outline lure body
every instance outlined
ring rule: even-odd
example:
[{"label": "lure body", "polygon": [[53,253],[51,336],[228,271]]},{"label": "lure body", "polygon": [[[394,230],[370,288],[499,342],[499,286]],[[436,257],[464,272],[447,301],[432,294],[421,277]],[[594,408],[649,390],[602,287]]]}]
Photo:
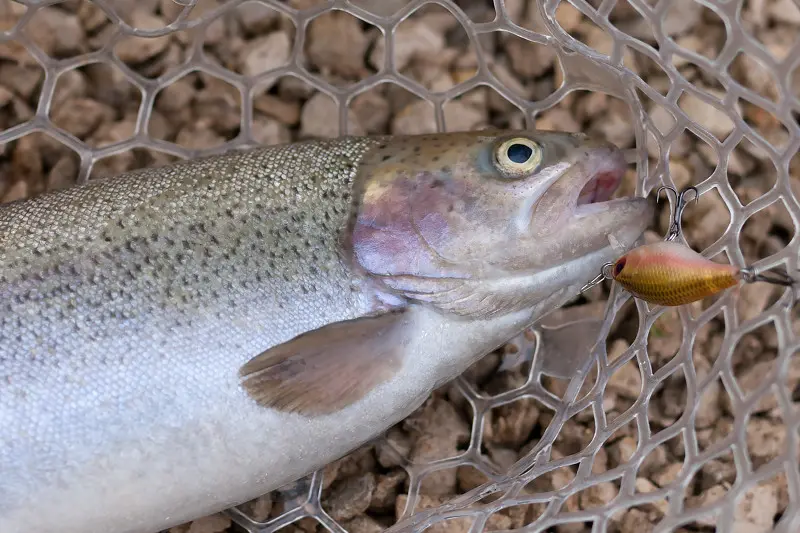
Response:
[{"label": "lure body", "polygon": [[668,306],[680,306],[704,299],[736,285],[742,280],[741,270],[731,265],[721,264],[709,260],[685,245],[672,241],[662,241],[637,247],[618,259],[611,268],[611,277],[633,295],[652,304]]},{"label": "lure body", "polygon": [[268,147],[136,172],[0,207],[0,533],[152,533],[245,502],[333,461],[380,433],[418,407],[431,391],[571,297],[604,264],[628,250],[641,236],[653,212],[645,198],[607,200],[627,167],[619,149],[565,132],[481,132],[410,137],[346,138]]}]

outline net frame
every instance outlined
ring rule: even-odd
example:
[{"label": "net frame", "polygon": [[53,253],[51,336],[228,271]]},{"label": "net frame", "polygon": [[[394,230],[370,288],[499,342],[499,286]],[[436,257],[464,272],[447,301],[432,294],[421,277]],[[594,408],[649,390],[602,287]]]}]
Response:
[{"label": "net frame", "polygon": [[[217,18],[246,1],[230,0],[194,19],[190,17],[197,0],[180,0],[185,6],[172,23],[157,29],[135,28],[119,14],[112,0],[94,0],[117,29],[102,49],[59,61],[49,57],[23,31],[41,7],[57,4],[62,0],[14,0],[29,8],[12,29],[0,34],[0,42],[19,41],[46,72],[36,111],[30,120],[0,132],[0,145],[43,131],[74,151],[80,159],[79,181],[86,181],[97,161],[142,146],[186,159],[256,145],[252,129],[253,97],[261,83],[284,76],[297,76],[315,89],[333,98],[339,108],[339,134],[348,134],[348,108],[355,97],[383,83],[393,83],[434,105],[437,129],[447,131],[444,104],[480,86],[490,87],[523,112],[528,127],[535,127],[537,116],[577,90],[601,91],[621,99],[630,106],[637,148],[628,154],[639,170],[636,194],[646,194],[659,185],[675,186],[670,174],[669,148],[686,129],[713,148],[720,162],[709,177],[693,184],[701,195],[715,189],[730,213],[730,222],[723,235],[702,252],[708,258],[724,252],[740,267],[747,264],[738,239],[749,217],[781,201],[795,225],[795,236],[786,247],[755,264],[759,269],[783,265],[790,271],[797,270],[800,253],[796,231],[800,225],[800,201],[791,189],[790,162],[800,147],[800,128],[795,117],[800,111],[800,101],[792,87],[794,71],[800,67],[800,37],[781,61],[747,31],[741,15],[742,1],[694,0],[723,19],[728,39],[714,60],[682,47],[662,30],[670,1],[629,0],[629,4],[648,22],[659,45],[657,49],[613,26],[608,17],[618,0],[567,0],[614,40],[607,56],[573,37],[557,23],[556,10],[562,0],[545,0],[539,4],[539,25],[536,32],[512,22],[503,0],[494,0],[495,20],[477,23],[450,0],[411,0],[391,15],[378,14],[364,1],[332,0],[302,11],[276,0],[259,1],[292,19],[297,29],[288,65],[252,77],[236,74],[204,58],[201,37],[194,39],[191,57],[179,68],[153,79],[142,76],[119,59],[113,48],[125,36],[156,37],[190,29],[200,35]],[[471,532],[483,531],[492,514],[511,506],[535,503],[546,504],[543,514],[522,529],[535,533],[562,524],[592,522],[592,532],[608,532],[618,511],[664,499],[670,503],[663,519],[652,527],[658,533],[673,531],[703,515],[715,515],[718,531],[733,531],[736,504],[754,485],[783,471],[787,476],[790,504],[773,531],[780,533],[800,531],[800,468],[795,450],[800,449],[800,412],[785,385],[790,365],[800,347],[788,305],[789,291],[757,317],[741,320],[730,292],[695,317],[686,308],[679,311],[683,334],[677,355],[654,372],[648,356],[648,331],[666,310],[635,301],[639,319],[636,339],[624,353],[611,361],[603,341],[596,343],[593,355],[570,381],[564,396],[559,398],[542,386],[543,361],[534,355],[529,379],[522,387],[493,396],[484,395],[462,376],[454,382],[469,404],[474,415],[469,448],[457,456],[421,465],[407,465],[411,483],[403,519],[389,529],[394,532],[420,531],[449,519],[469,518]],[[496,474],[485,484],[432,509],[412,513],[418,498],[419,480],[431,472],[469,463],[487,465],[479,450],[486,412],[524,397],[534,398],[556,413],[536,446],[504,474]],[[96,61],[114,65],[142,94],[133,137],[103,147],[92,147],[52,123],[49,117],[56,85],[61,74]],[[229,83],[241,93],[241,130],[237,137],[211,150],[192,150],[148,136],[148,123],[158,91],[190,72],[199,70]],[[437,94],[397,71],[394,58],[396,28],[425,5],[443,6],[460,23],[478,54],[477,75]],[[302,61],[306,32],[310,21],[333,10],[345,11],[379,29],[386,41],[383,69],[352,85],[338,87],[311,73]],[[510,89],[494,74],[480,43],[480,35],[500,31],[555,49],[564,75],[561,85],[543,101],[527,101]],[[779,348],[774,370],[756,390],[744,394],[729,363],[740,338],[770,322],[775,324]],[[750,411],[766,394],[774,394],[788,433],[784,453],[755,470],[747,452],[746,427]],[[734,148],[745,138],[769,155],[778,172],[773,188],[744,206],[728,181],[728,162]],[[694,426],[700,396],[718,377],[725,384],[736,414],[730,436],[701,451]],[[251,533],[270,533],[305,517],[312,517],[333,533],[345,532],[321,505],[323,472],[312,474],[296,507],[266,523],[257,523],[235,508],[229,513],[240,526]],[[686,509],[683,493],[694,475],[706,461],[732,449],[738,476],[723,498],[699,509]],[[648,493],[637,491],[636,471],[649,452],[677,435],[683,438],[686,454],[683,468],[675,481]],[[653,435],[647,422],[649,401],[657,387],[676,372],[683,372],[687,385],[687,409],[673,425]],[[601,402],[611,375],[631,360],[639,366],[643,389],[634,404],[614,420],[608,420]],[[628,462],[600,474],[592,474],[592,464],[598,451],[614,432],[633,421],[638,429],[637,449]],[[728,71],[738,52],[745,52],[767,68],[777,80],[777,101],[772,101],[736,81]],[[560,430],[569,419],[588,408],[593,412],[595,431],[591,442],[577,454],[555,458],[550,454]],[[719,314],[724,318],[725,334],[715,363],[706,374],[699,376],[691,359],[697,331]],[[753,103],[778,119],[789,133],[782,150],[748,124],[735,108],[740,99]],[[734,124],[732,132],[721,141],[678,104],[685,93],[723,112]],[[618,496],[596,509],[565,513],[561,507],[568,498],[599,483],[620,480]],[[625,64],[626,49],[632,49],[656,62],[670,78],[666,95],[653,88]],[[671,62],[680,55],[716,77],[726,91],[721,99],[688,81]],[[578,467],[575,479],[558,490],[530,494],[522,489],[539,477],[569,464]],[[631,297],[613,287],[599,340],[606,337],[619,310]],[[667,132],[661,131],[641,99],[641,94],[670,111],[675,123]],[[537,343],[524,336],[512,341],[522,350],[535,352]],[[648,141],[660,147],[654,164],[648,164]],[[597,371],[596,380],[586,393],[584,385],[594,367]]]}]

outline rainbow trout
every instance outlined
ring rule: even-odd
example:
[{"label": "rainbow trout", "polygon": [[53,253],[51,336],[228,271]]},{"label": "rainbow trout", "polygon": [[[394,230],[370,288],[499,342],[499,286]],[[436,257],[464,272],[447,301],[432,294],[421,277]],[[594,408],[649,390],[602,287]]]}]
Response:
[{"label": "rainbow trout", "polygon": [[256,149],[130,173],[0,207],[0,530],[4,533],[150,533],[245,502],[315,470],[363,444],[419,407],[431,391],[571,297],[603,266],[635,245],[651,218],[652,206],[643,198],[609,200],[626,167],[620,150],[576,133],[483,131],[406,137],[345,138]]}]

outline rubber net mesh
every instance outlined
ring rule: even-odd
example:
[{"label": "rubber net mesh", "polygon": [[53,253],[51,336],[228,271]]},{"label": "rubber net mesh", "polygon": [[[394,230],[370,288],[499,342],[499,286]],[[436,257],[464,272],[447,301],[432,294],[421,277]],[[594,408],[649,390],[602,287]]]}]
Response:
[{"label": "rubber net mesh", "polygon": [[[706,255],[744,265],[797,267],[800,208],[797,197],[800,96],[800,5],[795,0],[740,2],[733,0],[569,0],[471,2],[366,0],[225,2],[159,1],[25,2],[2,4],[0,61],[4,88],[3,159],[3,192],[5,200],[139,166],[306,136],[465,129],[486,125],[580,129],[593,116],[592,127],[627,148],[633,168],[626,193],[646,194],[659,185],[698,188],[701,201],[687,207],[683,240]],[[651,307],[606,284],[584,297],[606,318],[594,354],[568,373],[549,372],[533,329],[441,390],[411,418],[370,445],[383,473],[363,476],[331,493],[331,478],[365,459],[363,452],[226,515],[246,531],[380,531],[474,531],[520,529],[533,532],[800,531],[800,430],[798,340],[788,292],[748,286],[703,303],[674,310]],[[175,135],[163,124],[200,100],[200,121]],[[449,62],[448,77],[409,67],[410,57]],[[42,184],[15,185],[11,172],[41,171],[52,169]],[[114,106],[132,111],[97,135],[88,134]],[[393,521],[363,520],[365,509],[396,506]],[[84,91],[78,69],[92,80],[95,100],[69,98]],[[205,87],[190,99],[174,87]],[[244,25],[246,37],[228,33],[233,23]],[[289,93],[304,102],[303,108],[280,99]],[[22,149],[29,138],[40,139],[33,153]],[[467,420],[454,426],[447,418],[457,411]],[[442,46],[443,34],[454,35],[455,48]],[[400,101],[402,109],[385,110],[385,100]],[[498,369],[510,356],[523,364]],[[475,117],[475,101],[489,112]],[[413,444],[400,428],[417,433]],[[664,208],[660,234],[670,216]],[[73,40],[75,20],[83,28]],[[415,23],[427,16],[428,30]]]}]

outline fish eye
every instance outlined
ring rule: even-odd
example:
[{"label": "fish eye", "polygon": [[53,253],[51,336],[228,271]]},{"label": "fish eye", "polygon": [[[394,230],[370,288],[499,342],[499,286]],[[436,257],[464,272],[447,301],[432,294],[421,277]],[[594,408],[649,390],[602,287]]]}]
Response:
[{"label": "fish eye", "polygon": [[622,271],[624,268],[626,264],[626,260],[624,257],[617,261],[617,262],[614,267],[614,276],[618,276]]},{"label": "fish eye", "polygon": [[542,150],[539,144],[529,139],[521,137],[517,137],[505,141],[496,148],[495,155],[495,160],[499,171],[508,177],[513,178],[523,177],[532,173],[539,165],[542,159]]}]

